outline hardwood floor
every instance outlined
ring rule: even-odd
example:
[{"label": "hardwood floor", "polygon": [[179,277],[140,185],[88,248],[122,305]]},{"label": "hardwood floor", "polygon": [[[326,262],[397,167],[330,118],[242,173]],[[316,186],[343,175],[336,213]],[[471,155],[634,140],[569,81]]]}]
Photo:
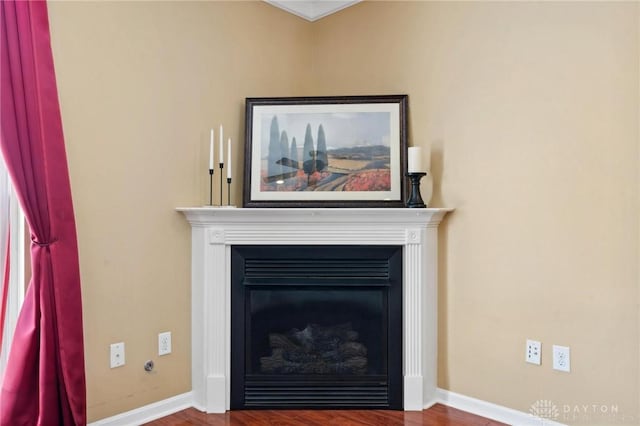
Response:
[{"label": "hardwood floor", "polygon": [[436,426],[500,426],[505,424],[438,404],[429,409],[421,412],[412,412],[381,410],[250,410],[232,411],[222,414],[205,414],[193,408],[181,411],[172,415],[146,424],[148,426],[191,426],[200,425],[223,426],[300,426],[417,426],[421,425]]}]

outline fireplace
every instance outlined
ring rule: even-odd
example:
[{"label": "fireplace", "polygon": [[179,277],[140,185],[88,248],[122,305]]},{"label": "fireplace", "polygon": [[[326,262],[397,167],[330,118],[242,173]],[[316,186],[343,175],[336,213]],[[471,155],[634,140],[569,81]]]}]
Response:
[{"label": "fireplace", "polygon": [[233,246],[231,250],[231,409],[262,408],[354,408],[360,407],[402,409],[402,246],[292,246]]},{"label": "fireplace", "polygon": [[[360,208],[356,209],[291,208],[254,209],[246,208],[230,209],[210,207],[178,208],[185,215],[192,228],[191,258],[192,262],[191,295],[192,339],[192,393],[194,406],[202,411],[222,413],[231,408],[232,361],[236,366],[236,359],[232,357],[231,340],[238,332],[231,329],[231,268],[232,248],[239,246],[372,246],[394,246],[402,248],[402,342],[398,349],[402,356],[401,393],[403,410],[420,410],[434,403],[436,390],[437,318],[437,279],[438,225],[449,209]],[[296,328],[301,332],[307,327],[305,322],[280,331],[285,334]],[[338,326],[350,321],[342,321]]]}]

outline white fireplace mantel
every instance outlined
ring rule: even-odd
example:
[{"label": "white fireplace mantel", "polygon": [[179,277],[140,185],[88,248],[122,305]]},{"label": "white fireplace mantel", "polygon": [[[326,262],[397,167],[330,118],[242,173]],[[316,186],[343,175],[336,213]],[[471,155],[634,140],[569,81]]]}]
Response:
[{"label": "white fireplace mantel", "polygon": [[184,214],[192,227],[192,389],[195,407],[205,412],[223,412],[229,409],[230,389],[230,270],[231,246],[238,245],[403,245],[403,354],[404,410],[420,410],[435,403],[437,360],[437,226],[450,209],[360,208],[346,209],[312,208],[260,209],[196,207],[176,209]]}]

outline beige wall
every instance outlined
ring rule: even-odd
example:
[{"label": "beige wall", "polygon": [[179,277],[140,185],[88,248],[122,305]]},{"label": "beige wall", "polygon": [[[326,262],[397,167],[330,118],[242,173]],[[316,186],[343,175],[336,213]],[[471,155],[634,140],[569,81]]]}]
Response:
[{"label": "beige wall", "polygon": [[[442,228],[439,297],[439,387],[524,411],[539,399],[551,400],[561,409],[561,422],[603,424],[626,417],[628,423],[640,424],[638,296],[639,154],[639,82],[638,3],[504,3],[368,2],[319,21],[314,33],[315,86],[319,93],[408,93],[410,97],[410,144],[430,147],[435,178],[433,205],[457,208]],[[571,346],[572,373],[552,371],[551,345]],[[569,405],[573,416],[575,404],[616,405],[619,411],[617,418],[599,416],[581,407],[575,418],[564,418],[564,405]],[[523,363],[526,337],[543,341],[542,366]]]},{"label": "beige wall", "polygon": [[[263,3],[149,2],[50,2],[51,30],[77,220],[83,288],[89,420],[96,420],[189,391],[190,385],[190,227],[174,207],[200,205],[208,203],[208,129],[221,123],[235,144],[233,151],[237,160],[242,151],[244,98],[248,96],[270,96],[293,95],[305,90],[301,76],[309,69],[309,28],[303,21]],[[126,366],[109,370],[109,344],[121,341],[126,344]],[[157,333],[169,330],[173,336],[173,354],[157,357]],[[151,375],[143,371],[143,363],[152,358],[157,366]],[[236,160],[234,180],[241,183],[241,161]],[[240,203],[240,185],[236,185],[234,201]]]},{"label": "beige wall", "polygon": [[[233,140],[243,139],[243,97],[256,96],[409,93],[410,144],[430,148],[434,186],[431,205],[457,208],[441,228],[439,387],[525,411],[538,399],[552,400],[558,407],[591,404],[618,406],[618,420],[624,415],[640,420],[640,317],[639,313],[640,165],[639,3],[495,3],[365,2],[312,24],[259,2],[210,2],[70,3],[50,3],[51,27],[78,226],[84,301],[89,415],[92,421],[190,390],[189,284],[190,229],[173,207],[207,202],[207,128],[222,121]],[[572,350],[572,371],[569,375],[551,370],[551,344],[568,345]],[[118,341],[127,342],[127,366],[112,370],[108,369],[108,344]],[[543,341],[543,366],[523,363],[525,338]],[[157,332],[173,331],[174,353],[161,359],[155,355]],[[240,181],[242,147],[235,145],[235,180]],[[578,411],[576,422],[612,421]],[[141,367],[147,358],[156,360],[156,372],[147,375]],[[240,205],[240,184],[233,193]]]}]

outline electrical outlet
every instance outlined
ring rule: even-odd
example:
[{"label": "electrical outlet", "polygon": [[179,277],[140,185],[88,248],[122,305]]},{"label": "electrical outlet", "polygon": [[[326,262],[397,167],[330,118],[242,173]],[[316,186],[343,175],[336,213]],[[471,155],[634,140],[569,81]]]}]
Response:
[{"label": "electrical outlet", "polygon": [[171,336],[171,332],[164,332],[158,334],[158,355],[166,355],[172,353]]},{"label": "electrical outlet", "polygon": [[566,372],[570,372],[570,348],[563,346],[553,345],[553,369]]},{"label": "electrical outlet", "polygon": [[541,365],[541,342],[533,340],[527,339],[526,344],[526,355],[525,359],[527,363],[533,363],[531,364]]},{"label": "electrical outlet", "polygon": [[110,368],[114,368],[119,367],[125,365],[125,345],[123,341],[119,343],[115,343],[110,345]]}]

